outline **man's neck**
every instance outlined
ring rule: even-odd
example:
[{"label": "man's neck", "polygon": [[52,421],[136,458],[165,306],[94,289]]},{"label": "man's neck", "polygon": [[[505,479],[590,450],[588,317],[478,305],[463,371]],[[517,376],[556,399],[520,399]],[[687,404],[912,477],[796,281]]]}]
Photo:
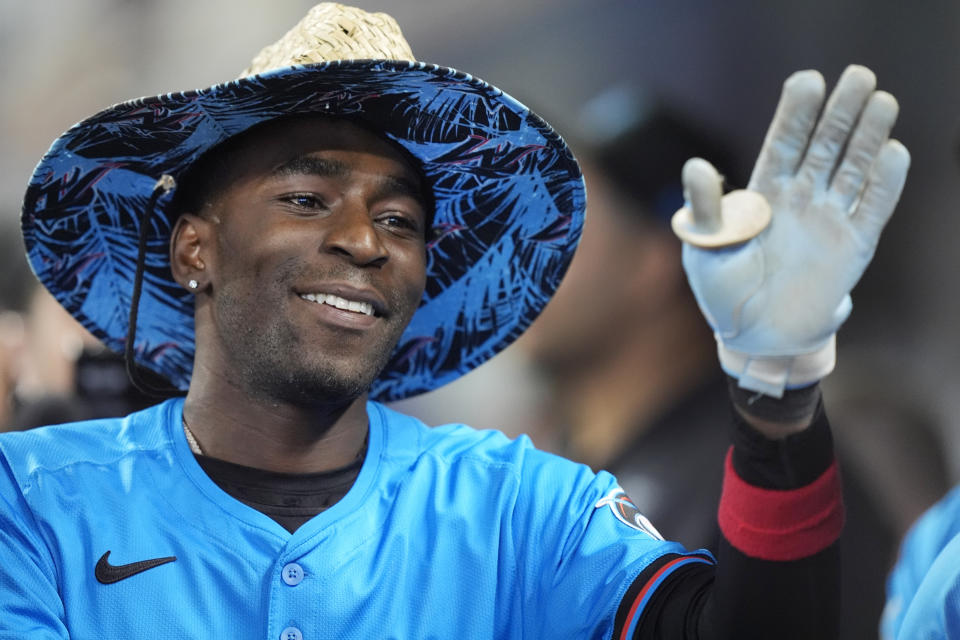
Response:
[{"label": "man's neck", "polygon": [[320,472],[340,468],[352,462],[366,443],[368,424],[365,394],[353,400],[304,407],[282,402],[253,397],[230,385],[209,381],[198,375],[192,383],[184,404],[184,420],[205,455],[237,464],[272,471],[299,473]]}]

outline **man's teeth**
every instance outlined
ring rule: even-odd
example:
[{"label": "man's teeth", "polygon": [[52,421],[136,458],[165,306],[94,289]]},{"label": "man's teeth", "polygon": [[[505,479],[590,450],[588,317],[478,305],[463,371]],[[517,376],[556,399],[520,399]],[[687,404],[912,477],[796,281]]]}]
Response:
[{"label": "man's teeth", "polygon": [[308,293],[306,294],[300,294],[300,297],[306,300],[317,303],[330,305],[338,309],[365,314],[371,316],[375,313],[372,304],[365,302],[353,301],[331,294],[316,293],[318,294]]}]

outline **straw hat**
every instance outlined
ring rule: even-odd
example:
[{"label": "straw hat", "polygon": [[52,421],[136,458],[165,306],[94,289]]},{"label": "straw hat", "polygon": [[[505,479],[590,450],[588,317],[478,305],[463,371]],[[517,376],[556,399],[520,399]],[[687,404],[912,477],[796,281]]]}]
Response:
[{"label": "straw hat", "polygon": [[144,233],[145,266],[134,348],[136,361],[184,390],[189,386],[194,350],[193,297],[173,280],[168,259],[172,194],[155,187],[172,185],[205,151],[250,127],[281,116],[316,113],[361,119],[407,150],[418,161],[434,195],[436,239],[428,244],[426,289],[420,305],[388,365],[371,389],[373,399],[395,400],[433,389],[476,367],[513,341],[534,319],[551,296],[571,259],[581,229],[586,196],[579,168],[566,144],[546,123],[513,98],[481,80],[456,70],[415,61],[394,19],[329,2],[317,6],[281,40],[260,52],[241,78],[201,90],[141,98],[113,106],[77,124],[56,140],[33,174],[23,203],[22,228],[29,259],[38,278],[76,319],[113,350],[124,351],[143,213],[155,202],[155,212],[147,217]]}]

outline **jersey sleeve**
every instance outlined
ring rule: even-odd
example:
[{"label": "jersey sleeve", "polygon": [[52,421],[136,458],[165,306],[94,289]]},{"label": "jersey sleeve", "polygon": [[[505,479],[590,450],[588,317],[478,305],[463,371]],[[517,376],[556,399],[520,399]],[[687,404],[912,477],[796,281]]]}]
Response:
[{"label": "jersey sleeve", "polygon": [[39,536],[39,528],[5,459],[0,457],[0,640],[10,640],[26,638],[34,640],[68,639],[63,603],[58,589],[57,568],[48,548]]},{"label": "jersey sleeve", "polygon": [[954,489],[929,510],[917,521],[904,538],[897,561],[889,576],[887,583],[887,598],[881,622],[881,635],[884,640],[892,640],[898,637],[906,611],[924,578],[940,553],[960,531],[960,487]]},{"label": "jersey sleeve", "polygon": [[[676,568],[690,562],[710,564],[714,559],[706,552],[690,554],[678,543],[664,541],[653,526],[628,499],[613,476],[605,472],[595,474],[587,467],[553,459],[546,454],[533,451],[531,461],[524,465],[513,525],[519,565],[523,577],[524,623],[528,637],[611,638],[618,608],[639,574],[655,563],[665,566],[658,577],[664,578]],[[632,615],[639,619],[648,594],[633,594],[636,605]],[[657,585],[651,582],[650,594]]]},{"label": "jersey sleeve", "polygon": [[943,548],[924,575],[904,612],[895,636],[895,640],[908,640],[918,638],[926,640],[944,640],[957,637],[960,632],[960,535],[957,535]]}]

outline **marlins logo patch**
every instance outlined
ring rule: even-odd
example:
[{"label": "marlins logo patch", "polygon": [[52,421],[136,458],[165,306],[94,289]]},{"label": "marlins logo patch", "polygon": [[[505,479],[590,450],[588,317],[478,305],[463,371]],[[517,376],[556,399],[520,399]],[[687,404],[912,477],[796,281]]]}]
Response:
[{"label": "marlins logo patch", "polygon": [[639,510],[635,504],[631,501],[622,488],[617,487],[596,503],[595,508],[599,509],[604,506],[608,506],[618,520],[632,528],[646,533],[656,539],[663,540],[661,535],[652,524]]}]

